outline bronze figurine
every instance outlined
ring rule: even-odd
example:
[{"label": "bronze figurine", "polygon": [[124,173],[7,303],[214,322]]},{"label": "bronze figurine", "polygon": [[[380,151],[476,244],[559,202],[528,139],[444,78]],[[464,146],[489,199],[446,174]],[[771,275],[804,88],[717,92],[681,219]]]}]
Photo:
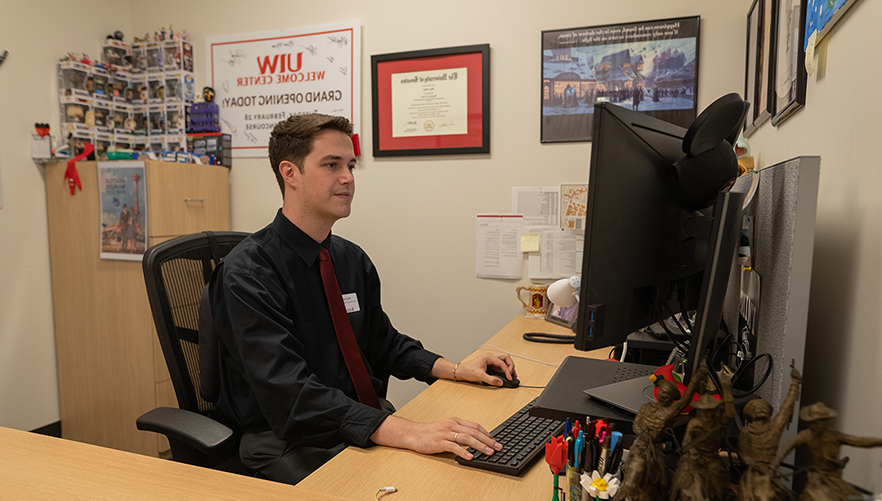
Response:
[{"label": "bronze figurine", "polygon": [[829,428],[829,421],[838,414],[819,402],[802,408],[800,412],[800,419],[808,424],[808,428],[803,430],[780,451],[776,458],[773,468],[776,472],[780,463],[795,447],[806,444],[807,466],[807,483],[800,497],[800,501],[844,501],[850,499],[861,499],[860,493],[841,478],[842,472],[849,458],[838,459],[841,444],[864,448],[882,447],[882,439],[851,436]]},{"label": "bronze figurine", "polygon": [[738,499],[744,501],[769,501],[788,497],[787,492],[777,491],[772,481],[771,466],[775,459],[782,433],[792,417],[795,402],[798,396],[802,379],[799,371],[792,367],[790,389],[777,415],[772,419],[772,405],[761,399],[752,400],[745,405],[741,414],[748,423],[741,431],[738,444],[739,458],[747,467],[739,482]]},{"label": "bronze figurine", "polygon": [[[720,378],[721,382],[722,403],[709,394],[703,394],[697,403],[691,404],[698,411],[688,424],[680,453],[680,458],[673,477],[669,500],[674,501],[715,501],[732,499],[735,495],[730,488],[728,468],[719,452],[726,429],[735,416],[734,402],[730,389],[731,374],[723,373]],[[723,411],[718,410],[723,403]]]},{"label": "bronze figurine", "polygon": [[640,409],[633,422],[633,432],[638,436],[631,448],[627,469],[617,498],[632,501],[654,501],[663,500],[667,497],[669,482],[664,460],[663,447],[665,432],[690,402],[697,386],[706,379],[708,372],[707,366],[703,362],[681,397],[675,382],[657,378],[654,382],[659,389],[655,402],[646,403]]}]

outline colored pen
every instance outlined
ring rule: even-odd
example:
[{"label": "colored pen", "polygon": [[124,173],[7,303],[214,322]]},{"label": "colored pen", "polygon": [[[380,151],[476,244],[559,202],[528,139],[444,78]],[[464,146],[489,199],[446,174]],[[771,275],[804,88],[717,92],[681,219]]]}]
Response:
[{"label": "colored pen", "polygon": [[584,444],[584,436],[581,430],[579,430],[578,435],[575,442],[575,451],[574,455],[575,461],[574,467],[579,470],[582,463],[580,462],[582,451]]},{"label": "colored pen", "polygon": [[611,449],[614,453],[617,449],[616,448],[618,443],[619,443],[623,435],[622,433],[617,431],[613,431],[612,434],[612,438]]},{"label": "colored pen", "polygon": [[571,423],[569,419],[570,418],[567,418],[565,424],[564,433],[564,437],[565,439],[571,436]]},{"label": "colored pen", "polygon": [[600,475],[604,475],[607,471],[609,467],[609,463],[611,448],[611,436],[607,434],[606,440],[603,441],[602,448],[599,461],[597,470]]}]

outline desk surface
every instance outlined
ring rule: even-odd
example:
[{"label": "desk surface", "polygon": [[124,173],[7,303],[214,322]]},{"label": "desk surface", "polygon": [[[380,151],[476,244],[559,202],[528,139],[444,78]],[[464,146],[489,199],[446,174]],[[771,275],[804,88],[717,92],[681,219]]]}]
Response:
[{"label": "desk surface", "polygon": [[[293,486],[231,474],[97,446],[0,427],[0,499],[39,499],[43,500],[102,499],[152,500],[159,499],[230,499],[295,500],[306,499],[322,501],[372,499],[379,487],[396,486],[400,491],[380,498],[386,501],[449,499],[489,499],[502,498],[546,499],[550,492],[550,474],[542,459],[537,460],[520,478],[459,466],[451,454],[421,455],[413,452],[378,446],[366,450],[351,446],[298,485]],[[541,389],[526,388],[508,389],[439,380],[398,411],[397,415],[417,421],[435,421],[454,416],[476,421],[490,430],[541,393]],[[568,330],[541,320],[531,320],[519,316],[487,342],[512,353],[547,362],[558,363],[568,355],[603,358],[606,350],[587,353],[575,351],[572,346],[528,343],[521,338],[523,332],[538,331],[566,334]],[[515,357],[519,379],[524,386],[544,386],[558,367]],[[477,349],[472,355],[497,349],[486,345]]]},{"label": "desk surface", "polygon": [[340,501],[344,499],[321,492],[306,492],[302,488],[193,466],[117,450],[0,427],[0,499],[78,500],[111,499],[141,500],[186,499],[239,500],[243,499]]},{"label": "desk surface", "polygon": [[[318,492],[325,492],[351,499],[370,499],[379,487],[395,486],[399,492],[380,498],[390,501],[449,499],[513,499],[512,494],[517,493],[517,499],[547,499],[551,492],[551,476],[542,455],[519,478],[462,466],[455,462],[453,453],[428,456],[409,451],[380,446],[367,449],[349,447],[299,484],[298,487]],[[486,429],[491,430],[541,393],[542,389],[526,388],[509,389],[441,380],[432,385],[399,410],[396,415],[416,421],[429,422],[455,416],[481,423]],[[519,316],[472,354],[499,351],[493,345],[515,354],[546,362],[558,363],[569,355],[604,359],[608,351],[578,352],[570,345],[535,344],[521,339],[523,332],[538,331],[562,334],[572,333],[566,329],[544,321]],[[544,386],[555,372],[557,365],[546,365],[514,356],[519,379],[522,386]]]}]

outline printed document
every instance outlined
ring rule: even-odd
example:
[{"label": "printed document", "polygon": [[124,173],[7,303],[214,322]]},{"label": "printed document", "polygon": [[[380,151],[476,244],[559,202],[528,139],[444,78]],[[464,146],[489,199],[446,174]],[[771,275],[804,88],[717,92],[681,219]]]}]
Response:
[{"label": "printed document", "polygon": [[476,275],[480,278],[490,278],[519,279],[523,277],[523,257],[519,248],[523,216],[514,214],[500,215],[478,214],[476,218]]},{"label": "printed document", "polygon": [[559,225],[560,189],[556,187],[512,187],[512,213],[524,215],[524,224],[528,226]]},{"label": "printed document", "polygon": [[[554,279],[567,278],[581,271],[584,241],[584,236],[570,231],[563,231],[556,227],[540,230],[540,249],[538,253],[530,253],[528,259],[529,279]],[[531,232],[536,232],[537,228],[532,228]]]}]

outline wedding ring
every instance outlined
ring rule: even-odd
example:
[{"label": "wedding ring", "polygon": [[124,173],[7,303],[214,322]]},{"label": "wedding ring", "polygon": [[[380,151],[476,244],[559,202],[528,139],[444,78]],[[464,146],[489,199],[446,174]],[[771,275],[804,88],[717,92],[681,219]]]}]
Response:
[{"label": "wedding ring", "polygon": [[457,439],[458,435],[458,433],[455,433],[454,436],[454,440],[453,438],[454,443],[456,443],[458,445]]}]

